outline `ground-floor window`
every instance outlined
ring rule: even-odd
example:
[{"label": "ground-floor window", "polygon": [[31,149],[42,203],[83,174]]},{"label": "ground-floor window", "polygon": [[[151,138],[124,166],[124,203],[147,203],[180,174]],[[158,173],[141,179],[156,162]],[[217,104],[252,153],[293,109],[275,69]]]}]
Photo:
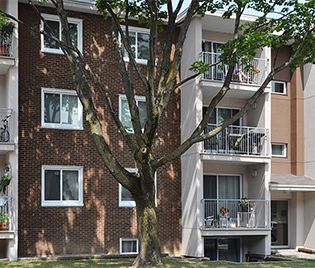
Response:
[{"label": "ground-floor window", "polygon": [[205,257],[209,257],[212,260],[223,260],[236,262],[240,262],[240,239],[238,238],[220,238],[216,239],[205,239],[204,242],[204,253]]},{"label": "ground-floor window", "polygon": [[120,238],[120,254],[138,254],[138,239],[130,238]]}]

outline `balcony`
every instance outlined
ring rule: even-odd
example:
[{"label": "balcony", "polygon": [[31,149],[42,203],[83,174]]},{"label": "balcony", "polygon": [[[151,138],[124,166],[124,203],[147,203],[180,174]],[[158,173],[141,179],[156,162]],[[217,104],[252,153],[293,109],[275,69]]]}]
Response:
[{"label": "balcony", "polygon": [[14,235],[13,231],[12,212],[10,208],[11,208],[11,198],[5,195],[1,195],[0,198],[0,239],[13,239]]},{"label": "balcony", "polygon": [[267,235],[270,230],[270,226],[269,211],[270,205],[269,201],[265,200],[229,199],[203,199],[202,201],[204,213],[204,222],[201,228],[203,231],[203,235],[215,235],[209,231],[224,231],[226,235],[235,234],[236,231],[244,231],[245,235]]},{"label": "balcony", "polygon": [[[235,65],[234,73],[232,78],[232,82],[242,83],[245,84],[260,85],[264,80],[266,76],[267,64],[267,59],[259,58],[255,58],[249,63],[250,68],[247,70],[246,66],[240,62],[236,67]],[[208,71],[203,74],[203,79],[209,80],[220,81],[224,81],[227,73],[228,66],[221,63],[215,66],[210,67]],[[220,53],[208,52],[202,52],[201,57],[202,61],[210,65],[214,64],[219,61]],[[239,75],[240,71],[242,71],[244,75]]]},{"label": "balcony", "polygon": [[[205,141],[204,142],[204,152],[210,154],[242,155],[253,156],[257,157],[264,156],[262,157],[269,156],[268,144],[269,138],[269,133],[268,129],[255,127],[235,126],[229,126],[213,137]],[[214,124],[208,124],[208,125],[205,131],[209,132],[218,126]]]},{"label": "balcony", "polygon": [[15,60],[13,56],[12,47],[12,36],[6,37],[0,36],[0,75],[2,75],[6,74],[9,68],[15,64]]},{"label": "balcony", "polygon": [[13,110],[11,109],[0,109],[0,154],[3,154],[7,152],[14,151],[15,147],[14,142],[14,129],[13,125],[14,121],[14,117]]}]

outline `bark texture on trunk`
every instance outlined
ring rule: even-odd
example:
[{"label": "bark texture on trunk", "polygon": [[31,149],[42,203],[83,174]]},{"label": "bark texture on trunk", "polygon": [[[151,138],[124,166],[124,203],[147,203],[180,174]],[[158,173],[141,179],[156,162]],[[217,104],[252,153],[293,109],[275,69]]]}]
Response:
[{"label": "bark texture on trunk", "polygon": [[136,201],[137,205],[138,233],[139,231],[139,243],[141,247],[138,255],[134,262],[133,267],[146,267],[157,266],[162,265],[161,258],[161,253],[160,242],[158,232],[158,225],[156,212],[155,205],[155,197],[151,198],[147,198],[153,201],[146,200]]}]

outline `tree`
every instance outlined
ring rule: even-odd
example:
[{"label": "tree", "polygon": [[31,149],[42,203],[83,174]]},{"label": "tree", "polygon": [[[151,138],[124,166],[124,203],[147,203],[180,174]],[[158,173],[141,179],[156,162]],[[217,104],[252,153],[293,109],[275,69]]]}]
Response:
[{"label": "tree", "polygon": [[[228,0],[208,1],[192,0],[182,20],[177,20],[184,1],[180,0],[175,7],[172,1],[141,0],[137,1],[123,0],[97,0],[97,8],[104,18],[112,20],[112,35],[119,57],[120,74],[130,111],[133,133],[130,133],[118,118],[107,90],[102,84],[84,56],[71,42],[71,33],[63,0],[50,0],[60,19],[62,27],[62,41],[53,32],[32,1],[28,1],[46,27],[40,33],[52,39],[61,47],[69,62],[78,95],[82,103],[95,145],[105,165],[118,182],[129,190],[136,202],[138,229],[141,250],[134,263],[135,267],[162,263],[155,203],[154,174],[158,168],[178,158],[194,144],[212,137],[244,115],[263,92],[275,74],[286,68],[295,68],[305,63],[314,62],[315,56],[315,41],[314,37],[315,19],[315,0],[300,3],[296,0],[273,0],[266,2],[258,0]],[[155,145],[162,117],[169,104],[169,100],[175,89],[206,71],[210,66],[200,61],[193,62],[191,68],[195,74],[182,81],[178,80],[183,48],[188,28],[194,16],[202,16],[207,12],[214,12],[223,8],[223,19],[234,19],[233,38],[221,47],[223,52],[216,64],[225,64],[228,68],[225,80],[219,92],[210,102],[198,126],[184,142],[174,150],[162,155],[158,154]],[[293,53],[288,61],[278,66],[273,65],[270,72],[259,88],[248,100],[245,106],[236,114],[209,132],[205,132],[206,126],[217,105],[229,90],[235,66],[239,60],[249,69],[256,50],[265,47],[279,48],[289,44]],[[95,91],[100,92],[106,100],[106,108],[109,112],[137,164],[138,174],[133,174],[127,171],[111,149],[102,131],[100,119],[93,101]],[[130,41],[129,23],[135,18],[150,30],[146,72],[139,68],[134,55]],[[146,99],[146,118],[143,131],[137,104],[135,100],[135,79],[140,79]],[[241,16],[249,7],[260,14],[254,21],[242,25]],[[167,33],[164,40],[162,53],[158,52],[157,42],[161,31]],[[16,18],[2,12],[5,15],[31,30],[35,31]],[[123,58],[127,54],[129,59],[127,64]],[[158,67],[155,60],[159,59]]]}]

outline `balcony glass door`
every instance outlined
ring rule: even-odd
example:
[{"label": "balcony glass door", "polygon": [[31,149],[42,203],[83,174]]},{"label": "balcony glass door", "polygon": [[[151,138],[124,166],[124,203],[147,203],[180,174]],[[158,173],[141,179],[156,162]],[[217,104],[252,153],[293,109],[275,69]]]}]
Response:
[{"label": "balcony glass door", "polygon": [[[240,192],[241,176],[221,175],[204,175],[203,186],[203,194],[205,201],[205,218],[210,217],[219,223],[222,217],[226,217],[226,220],[230,220],[236,222],[236,213],[237,213],[235,205],[236,200],[240,199],[241,191]],[[221,208],[225,208],[226,213],[220,213]]]},{"label": "balcony glass door", "polygon": [[[203,41],[202,44],[203,59],[204,62],[210,65],[219,62],[219,58],[222,53],[222,49],[221,48],[222,44],[220,43],[211,42],[207,41]],[[205,74],[207,79],[216,80],[223,80],[225,76],[225,69],[223,64],[219,64],[214,66]]]},{"label": "balcony glass door", "polygon": [[284,246],[282,247],[287,247],[288,245],[288,201],[286,200],[275,200],[271,202],[271,226],[272,224],[271,238],[272,246],[279,247]]}]

